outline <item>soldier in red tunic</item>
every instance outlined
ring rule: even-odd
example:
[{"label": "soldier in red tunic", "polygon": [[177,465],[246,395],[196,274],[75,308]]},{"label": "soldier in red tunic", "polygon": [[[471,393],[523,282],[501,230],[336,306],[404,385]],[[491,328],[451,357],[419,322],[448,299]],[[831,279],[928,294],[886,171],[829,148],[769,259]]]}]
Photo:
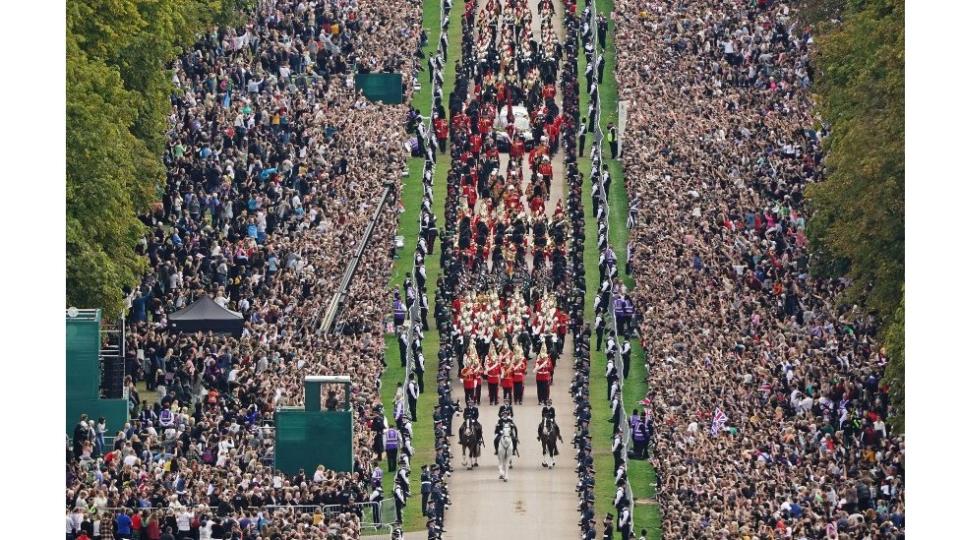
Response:
[{"label": "soldier in red tunic", "polygon": [[545,401],[549,399],[551,375],[552,371],[552,363],[549,357],[544,352],[537,360],[535,366],[538,400],[538,404],[542,405]]},{"label": "soldier in red tunic", "polygon": [[434,116],[433,125],[438,142],[439,148],[441,152],[446,152],[446,144],[449,134],[449,128],[445,119],[438,114]]},{"label": "soldier in red tunic", "polygon": [[522,355],[518,355],[514,365],[513,372],[514,382],[513,380],[514,402],[519,405],[522,405],[523,401],[524,378],[526,373],[527,363]]},{"label": "soldier in red tunic", "polygon": [[495,405],[499,403],[499,394],[498,396],[501,370],[501,365],[499,359],[494,358],[493,362],[490,363],[485,371],[488,385],[488,396],[490,405]]},{"label": "soldier in red tunic", "polygon": [[501,386],[503,390],[504,402],[510,402],[512,397],[514,380],[513,375],[513,366],[507,361],[503,362],[502,374],[500,380]]}]

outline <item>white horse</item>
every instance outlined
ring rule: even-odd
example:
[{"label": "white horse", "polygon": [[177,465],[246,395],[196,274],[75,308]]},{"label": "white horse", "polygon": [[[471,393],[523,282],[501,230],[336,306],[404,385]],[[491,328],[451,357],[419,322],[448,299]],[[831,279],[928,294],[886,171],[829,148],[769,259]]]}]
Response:
[{"label": "white horse", "polygon": [[499,471],[499,478],[506,482],[508,481],[508,471],[512,466],[511,462],[514,452],[514,441],[512,435],[513,423],[509,423],[504,426],[504,429],[499,441],[497,451]]}]

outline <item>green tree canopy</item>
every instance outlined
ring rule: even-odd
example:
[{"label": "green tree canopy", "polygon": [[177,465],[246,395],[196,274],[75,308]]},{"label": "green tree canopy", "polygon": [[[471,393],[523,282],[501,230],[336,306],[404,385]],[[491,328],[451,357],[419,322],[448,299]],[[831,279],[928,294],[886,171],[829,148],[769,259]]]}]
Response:
[{"label": "green tree canopy", "polygon": [[[821,22],[815,51],[816,81],[814,87],[819,111],[832,130],[826,141],[826,181],[809,186],[807,194],[815,212],[811,221],[811,231],[817,272],[847,275],[853,282],[846,292],[847,301],[861,303],[878,316],[883,324],[891,362],[887,377],[902,402],[904,249],[905,245],[904,158],[904,0],[854,0],[846,3],[840,24]],[[891,346],[895,337],[899,335],[899,347]]]},{"label": "green tree canopy", "polygon": [[135,251],[145,229],[137,217],[159,198],[164,182],[163,155],[172,88],[172,74],[167,67],[181,50],[193,42],[197,33],[215,24],[233,20],[247,0],[70,0],[67,4],[66,143],[67,213],[66,219],[67,303],[81,307],[102,307],[108,316],[116,316],[122,307],[123,289],[136,286],[145,269],[145,259]]}]

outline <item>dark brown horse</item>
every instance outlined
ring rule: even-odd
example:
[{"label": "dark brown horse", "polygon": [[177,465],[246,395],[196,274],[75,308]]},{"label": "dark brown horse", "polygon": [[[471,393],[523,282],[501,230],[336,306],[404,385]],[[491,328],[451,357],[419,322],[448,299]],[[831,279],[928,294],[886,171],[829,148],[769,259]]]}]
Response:
[{"label": "dark brown horse", "polygon": [[470,469],[477,467],[480,454],[480,448],[483,443],[482,432],[482,426],[477,422],[471,419],[467,419],[462,425],[459,431],[459,441],[462,447],[463,465]]},{"label": "dark brown horse", "polygon": [[558,455],[558,446],[557,441],[563,442],[558,426],[553,419],[547,417],[539,429],[539,439],[541,443],[543,455],[542,466],[552,468],[555,466],[555,456]]}]

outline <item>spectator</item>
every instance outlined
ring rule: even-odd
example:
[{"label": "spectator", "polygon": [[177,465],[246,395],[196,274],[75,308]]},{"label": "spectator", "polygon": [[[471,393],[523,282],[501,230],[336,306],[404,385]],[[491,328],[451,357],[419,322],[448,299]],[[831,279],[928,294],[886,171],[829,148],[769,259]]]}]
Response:
[{"label": "spectator", "polygon": [[[157,539],[164,528],[184,532],[181,507],[222,509],[222,520],[196,524],[197,535],[219,538],[238,535],[257,524],[244,515],[251,506],[346,503],[367,498],[374,436],[366,417],[378,401],[378,382],[383,369],[383,308],[399,205],[391,198],[356,271],[350,298],[341,311],[342,335],[317,336],[315,314],[325,311],[346,266],[342,252],[354,248],[374,213],[371,194],[381,192],[383,179],[400,179],[407,155],[402,146],[404,107],[372,103],[355,91],[347,65],[355,64],[360,72],[400,72],[410,97],[419,62],[421,6],[402,0],[362,0],[351,3],[306,3],[280,0],[259,3],[242,26],[213,28],[171,65],[175,85],[165,163],[168,171],[162,204],[142,218],[148,231],[140,245],[150,267],[132,301],[127,343],[132,416],[128,426],[109,426],[118,433],[112,448],[97,449],[101,436],[85,417],[75,427],[68,466],[68,507],[87,503],[102,488],[104,507],[152,508],[136,532]],[[278,407],[303,403],[303,374],[351,375],[354,394],[337,398],[339,407],[349,402],[356,417],[354,440],[356,463],[353,473],[324,472],[318,480],[286,478],[271,471],[274,440],[269,424]],[[170,332],[167,316],[205,295],[244,317],[242,336]],[[308,527],[293,524],[303,516],[283,511],[269,516],[306,539],[323,538],[331,525],[346,537],[359,536],[357,514],[347,513]],[[140,516],[120,512],[116,520],[116,535],[130,539]],[[164,396],[159,404],[140,402],[135,383],[144,380]],[[226,486],[236,490],[227,501]]]},{"label": "spectator", "polygon": [[805,186],[822,178],[823,139],[829,136],[829,126],[818,127],[809,92],[811,31],[797,24],[793,6],[785,2],[740,3],[644,1],[637,2],[615,2],[617,65],[620,98],[629,104],[622,151],[627,194],[640,205],[631,209],[630,268],[638,286],[631,293],[649,362],[650,412],[656,430],[650,458],[659,476],[663,537],[832,537],[890,539],[902,537],[904,439],[873,427],[893,413],[882,376],[886,358],[871,315],[858,306],[841,303],[844,281],[812,276],[807,252]]},{"label": "spectator", "polygon": [[132,536],[131,519],[123,510],[117,514],[117,516],[115,520],[116,524],[115,530],[118,537],[124,540],[130,540]]}]

